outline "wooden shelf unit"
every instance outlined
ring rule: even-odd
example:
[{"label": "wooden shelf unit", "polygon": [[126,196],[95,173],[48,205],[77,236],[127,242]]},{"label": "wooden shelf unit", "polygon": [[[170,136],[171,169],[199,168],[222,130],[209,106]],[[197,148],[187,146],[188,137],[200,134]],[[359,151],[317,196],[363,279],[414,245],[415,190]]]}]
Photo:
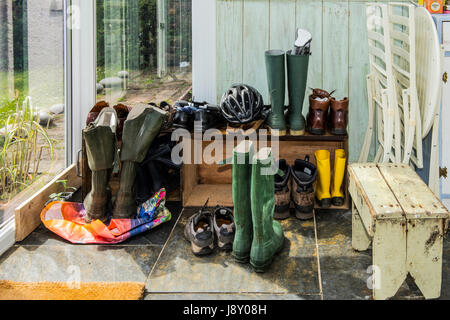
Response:
[{"label": "wooden shelf unit", "polygon": [[[231,165],[220,166],[215,164],[210,165],[204,163],[200,164],[184,164],[182,168],[181,177],[182,201],[183,207],[199,207],[203,206],[209,197],[209,206],[214,206],[218,205],[230,207],[233,207],[232,194],[232,169]],[[348,136],[335,136],[328,133],[324,135],[312,135],[308,133],[302,136],[288,136],[279,137],[279,157],[275,159],[286,159],[289,165],[292,165],[296,159],[304,159],[308,154],[311,162],[316,164],[314,152],[322,149],[330,151],[331,158],[330,160],[331,174],[333,174],[335,149],[344,149],[348,158]],[[348,180],[346,172],[344,181],[345,201],[344,205],[340,207],[331,207],[327,209],[349,209],[349,203],[347,187]],[[226,151],[224,145],[223,158],[230,158],[232,155],[232,151]],[[202,155],[204,148],[213,142],[202,142]],[[270,147],[270,137],[266,143]]]}]

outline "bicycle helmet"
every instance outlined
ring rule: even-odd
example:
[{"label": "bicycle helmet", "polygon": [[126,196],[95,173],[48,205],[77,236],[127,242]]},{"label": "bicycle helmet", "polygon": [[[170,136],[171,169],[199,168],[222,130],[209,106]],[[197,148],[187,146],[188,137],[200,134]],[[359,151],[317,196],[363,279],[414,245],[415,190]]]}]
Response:
[{"label": "bicycle helmet", "polygon": [[222,97],[220,108],[222,115],[229,123],[236,124],[246,124],[258,119],[264,107],[263,99],[260,93],[254,88],[248,85],[242,84],[236,84],[226,91]]}]

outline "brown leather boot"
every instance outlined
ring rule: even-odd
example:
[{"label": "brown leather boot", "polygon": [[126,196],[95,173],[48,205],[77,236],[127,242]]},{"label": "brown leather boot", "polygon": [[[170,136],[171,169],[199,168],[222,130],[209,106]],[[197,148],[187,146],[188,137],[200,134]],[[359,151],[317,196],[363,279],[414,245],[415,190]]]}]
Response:
[{"label": "brown leather boot", "polygon": [[347,97],[342,100],[337,100],[333,97],[331,98],[330,121],[330,128],[333,135],[347,135],[347,129],[346,131],[348,120],[348,109],[349,101]]},{"label": "brown leather boot", "polygon": [[[307,129],[311,134],[320,135],[325,134],[326,122],[328,115],[328,110],[331,104],[330,95],[327,91],[320,89],[314,89],[312,94],[309,97],[310,105],[309,112],[307,118]],[[317,97],[318,98],[324,101],[320,101],[316,100]]]}]

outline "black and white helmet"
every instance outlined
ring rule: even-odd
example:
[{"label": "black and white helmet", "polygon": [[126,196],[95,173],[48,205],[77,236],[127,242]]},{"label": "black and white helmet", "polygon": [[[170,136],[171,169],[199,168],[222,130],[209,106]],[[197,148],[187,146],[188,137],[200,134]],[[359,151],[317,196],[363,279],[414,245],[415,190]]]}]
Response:
[{"label": "black and white helmet", "polygon": [[264,107],[263,99],[260,93],[254,88],[248,85],[242,84],[235,84],[223,94],[220,109],[223,116],[229,123],[236,124],[247,124],[259,118]]}]

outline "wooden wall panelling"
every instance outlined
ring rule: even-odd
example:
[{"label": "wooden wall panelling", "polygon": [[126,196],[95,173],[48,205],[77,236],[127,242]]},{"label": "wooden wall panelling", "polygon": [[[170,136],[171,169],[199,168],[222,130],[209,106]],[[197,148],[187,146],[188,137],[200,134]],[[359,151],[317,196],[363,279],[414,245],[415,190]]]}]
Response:
[{"label": "wooden wall panelling", "polygon": [[312,41],[311,50],[312,54],[310,57],[309,64],[307,88],[304,102],[303,113],[306,117],[309,107],[309,102],[308,97],[311,92],[309,88],[323,88],[322,65],[322,53],[323,31],[322,27],[323,21],[323,1],[311,0],[296,0],[296,28],[303,28],[311,32],[312,36]]},{"label": "wooden wall panelling", "polygon": [[243,13],[243,76],[242,78],[243,82],[255,87],[260,91],[266,104],[270,103],[268,96],[268,88],[265,67],[265,59],[264,52],[269,49],[269,36],[270,32],[269,25],[270,20],[269,15],[269,7],[270,1],[262,0],[244,0]]},{"label": "wooden wall panelling", "polygon": [[217,16],[217,64],[216,68],[217,72],[217,101],[219,101],[226,89],[235,83],[242,82],[243,68],[243,20],[244,0],[217,0],[216,8]]}]

